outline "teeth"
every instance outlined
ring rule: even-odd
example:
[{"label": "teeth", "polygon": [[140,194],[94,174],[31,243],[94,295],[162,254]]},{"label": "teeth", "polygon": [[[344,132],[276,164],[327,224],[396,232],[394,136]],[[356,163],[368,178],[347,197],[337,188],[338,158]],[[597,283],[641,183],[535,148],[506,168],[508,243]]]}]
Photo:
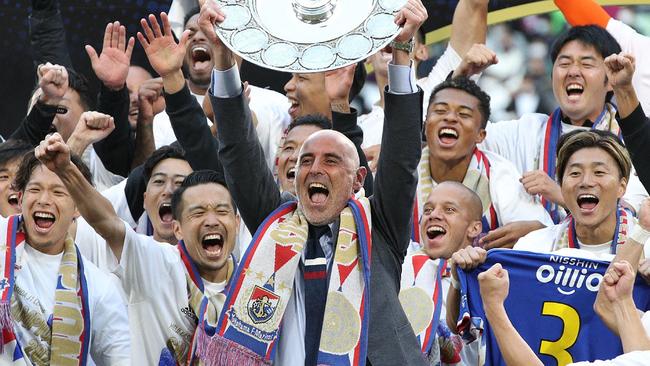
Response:
[{"label": "teeth", "polygon": [[571,91],[576,90],[582,91],[583,89],[583,87],[581,85],[577,84],[569,84],[567,87],[567,91]]},{"label": "teeth", "polygon": [[310,184],[309,188],[316,188],[327,189],[323,184],[317,183],[313,183],[311,184]]},{"label": "teeth", "polygon": [[193,54],[196,54],[198,52],[203,52],[207,53],[207,49],[203,47],[199,46],[196,47],[192,49]]},{"label": "teeth", "polygon": [[447,232],[441,227],[437,226],[432,226],[428,228],[427,229],[427,233],[431,233],[438,232],[443,233]]},{"label": "teeth", "polygon": [[38,218],[50,219],[54,219],[54,215],[53,215],[49,213],[41,212],[37,212],[33,215]]},{"label": "teeth", "polygon": [[165,202],[166,203],[162,203],[160,207],[162,208],[163,207],[171,207],[171,203]]},{"label": "teeth", "polygon": [[219,234],[209,234],[204,237],[204,240],[221,240],[222,238],[223,237]]},{"label": "teeth", "polygon": [[18,200],[18,195],[16,194],[11,194],[8,198],[8,200]]},{"label": "teeth", "polygon": [[578,196],[579,199],[598,199],[595,195],[589,194],[583,194]]},{"label": "teeth", "polygon": [[444,128],[440,130],[439,135],[439,136],[442,135],[446,134],[451,135],[455,137],[457,137],[458,136],[456,131],[452,129],[448,128]]},{"label": "teeth", "polygon": [[294,174],[294,176],[296,171],[295,167],[293,167],[289,169],[287,173],[290,174]]}]

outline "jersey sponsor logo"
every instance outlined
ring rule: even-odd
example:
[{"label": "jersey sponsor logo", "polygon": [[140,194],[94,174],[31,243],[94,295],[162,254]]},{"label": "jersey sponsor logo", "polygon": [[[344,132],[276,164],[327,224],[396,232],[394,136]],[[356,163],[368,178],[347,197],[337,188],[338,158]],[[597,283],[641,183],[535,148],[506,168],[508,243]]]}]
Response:
[{"label": "jersey sponsor logo", "polygon": [[539,266],[536,272],[536,280],[543,284],[555,284],[558,292],[564,295],[573,295],[577,289],[585,288],[592,292],[597,292],[603,279],[603,275],[596,272],[600,264],[592,261],[569,257],[555,256],[551,255],[549,259],[550,262],[561,265],[556,265],[546,264]]}]

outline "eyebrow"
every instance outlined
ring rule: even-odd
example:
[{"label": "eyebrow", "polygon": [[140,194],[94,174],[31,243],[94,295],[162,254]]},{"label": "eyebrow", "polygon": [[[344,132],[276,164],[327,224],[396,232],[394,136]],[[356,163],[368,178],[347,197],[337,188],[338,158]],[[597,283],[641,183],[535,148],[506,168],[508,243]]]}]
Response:
[{"label": "eyebrow", "polygon": [[[596,57],[590,55],[588,56],[581,56],[580,55],[579,60],[583,61],[584,60],[596,60]],[[557,60],[561,59],[572,60],[573,58],[568,55],[559,55]]]},{"label": "eyebrow", "polygon": [[[165,173],[160,172],[152,174],[151,178],[156,177],[154,176],[168,177],[170,176]],[[186,176],[187,175],[179,174],[170,175],[173,177],[181,177],[185,178]]]},{"label": "eyebrow", "polygon": [[[199,209],[206,209],[206,205],[207,206],[211,204],[193,204],[195,205],[190,205],[187,210],[191,212],[192,211]],[[216,208],[219,209],[225,208],[232,209],[232,207],[230,204],[226,203],[220,203],[216,205]]]},{"label": "eyebrow", "polygon": [[[437,104],[438,105],[449,107],[449,104],[445,102],[434,102],[433,104],[434,108]],[[465,105],[461,105],[458,107],[465,109],[469,109],[470,111],[474,111],[474,108],[470,106]]]},{"label": "eyebrow", "polygon": [[593,162],[585,164],[577,162],[568,165],[569,168],[574,167],[594,166],[603,166],[608,167],[608,166],[605,162],[599,161],[595,161],[597,162]]}]

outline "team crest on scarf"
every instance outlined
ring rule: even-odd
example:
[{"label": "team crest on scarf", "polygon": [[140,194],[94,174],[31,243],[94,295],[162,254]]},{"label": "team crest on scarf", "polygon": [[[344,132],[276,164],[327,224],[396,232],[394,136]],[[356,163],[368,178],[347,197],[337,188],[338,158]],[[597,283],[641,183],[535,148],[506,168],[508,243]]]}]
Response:
[{"label": "team crest on scarf", "polygon": [[[295,275],[300,275],[298,270],[304,248],[307,242],[309,224],[295,202],[289,202],[276,209],[259,227],[233,278],[215,333],[210,335],[209,343],[200,353],[206,365],[236,364],[257,365],[270,364],[274,359],[283,316],[292,293]],[[358,200],[350,199],[346,208],[341,212],[338,236],[331,268],[317,364],[337,364],[362,365],[366,362],[369,309],[371,235],[369,201],[364,197]]]},{"label": "team crest on scarf", "polygon": [[[562,134],[562,113],[559,107],[549,117],[546,126],[544,140],[540,154],[542,161],[541,168],[554,180],[556,180],[556,169],[557,149],[560,137]],[[615,108],[611,103],[606,103],[605,107],[593,125],[593,129],[609,131],[616,135],[622,139],[619,125],[615,118],[616,114]],[[549,201],[542,197],[542,204],[550,215],[554,223],[558,224],[561,220],[560,212],[558,205]]]},{"label": "team crest on scarf", "polygon": [[[499,227],[500,225],[495,208],[491,200],[489,185],[490,173],[490,163],[486,155],[479,149],[475,148],[465,176],[462,183],[477,194],[481,200],[484,211],[482,219],[483,228],[483,232],[486,233]],[[418,183],[416,196],[413,213],[413,217],[412,240],[419,243],[420,239],[419,223],[427,197],[438,183],[433,181],[430,170],[429,161],[429,149],[426,145],[422,151],[421,159],[418,166]]]},{"label": "team crest on scarf", "polygon": [[256,285],[252,293],[248,302],[248,313],[254,324],[265,323],[271,319],[275,312],[281,299],[281,297],[275,293],[265,288]]}]

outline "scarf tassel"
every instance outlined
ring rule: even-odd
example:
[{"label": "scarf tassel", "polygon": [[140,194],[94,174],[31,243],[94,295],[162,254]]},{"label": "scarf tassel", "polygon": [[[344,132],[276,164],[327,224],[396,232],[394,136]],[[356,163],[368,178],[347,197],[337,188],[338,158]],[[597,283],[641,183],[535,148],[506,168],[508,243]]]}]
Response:
[{"label": "scarf tassel", "polygon": [[197,355],[206,366],[257,366],[270,365],[270,362],[266,361],[260,356],[254,352],[243,346],[226,338],[222,337],[215,333],[212,337],[208,336],[204,330],[200,329],[198,331],[197,347],[196,351]]},{"label": "scarf tassel", "polygon": [[4,347],[5,341],[4,337],[5,331],[11,332],[13,326],[11,318],[11,307],[9,302],[5,302],[3,301],[0,305],[0,354],[4,354]]}]

